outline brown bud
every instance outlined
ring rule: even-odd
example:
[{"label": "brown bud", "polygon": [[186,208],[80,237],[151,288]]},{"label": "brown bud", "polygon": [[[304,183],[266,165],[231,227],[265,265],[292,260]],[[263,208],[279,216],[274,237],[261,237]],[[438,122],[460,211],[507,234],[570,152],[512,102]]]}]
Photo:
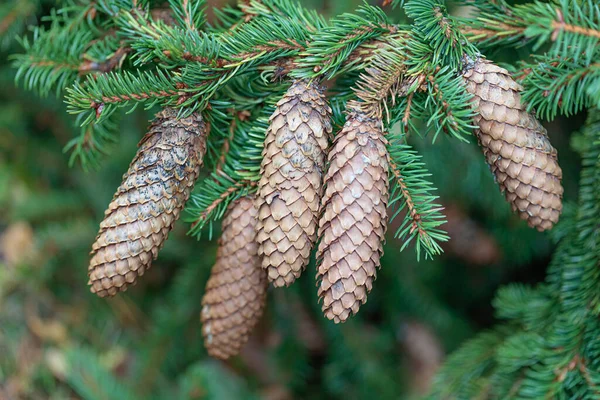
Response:
[{"label": "brown bud", "polygon": [[257,201],[259,254],[262,258],[262,266],[267,270],[270,281],[276,286],[290,285],[301,273],[308,263],[311,250],[315,241],[321,192],[321,179],[331,126],[330,119],[331,110],[326,101],[322,87],[316,84],[297,80],[278,103],[275,111],[271,117],[265,140]]},{"label": "brown bud", "polygon": [[531,226],[541,231],[551,228],[558,221],[562,208],[562,200],[563,188],[561,184],[562,172],[557,160],[557,151],[552,147],[545,129],[532,114],[528,113],[525,106],[521,101],[521,85],[514,81],[506,70],[497,66],[485,59],[480,59],[468,66],[463,75],[467,90],[474,95],[473,103],[477,113],[475,121],[479,128],[476,133],[486,159],[501,189],[515,212]]},{"label": "brown bud", "polygon": [[90,289],[101,297],[114,296],[118,291],[123,291],[148,269],[164,243],[174,223],[178,218],[188,198],[199,173],[206,147],[206,126],[199,114],[193,114],[187,118],[177,119],[177,110],[166,108],[157,114],[144,138],[140,142],[138,151],[106,211],[91,253],[92,258],[88,269]]},{"label": "brown bud", "polygon": [[329,166],[325,179],[325,191],[322,202],[322,214],[319,224],[319,233],[320,241],[317,256],[319,288],[318,293],[323,302],[322,307],[326,317],[336,322],[344,322],[351,314],[355,314],[361,305],[365,303],[380,264],[380,258],[383,254],[382,246],[386,229],[387,216],[386,209],[389,195],[388,188],[388,154],[380,120],[371,119],[358,112],[350,112],[343,128],[336,136],[328,158]]},{"label": "brown bud", "polygon": [[221,359],[225,359],[238,354],[243,345],[247,342],[249,335],[261,316],[265,305],[268,282],[265,270],[261,269],[256,240],[256,211],[253,199],[242,197],[231,204],[223,220],[223,231],[219,243],[216,262],[212,270],[202,302],[203,306],[201,316],[206,349],[211,356]]}]

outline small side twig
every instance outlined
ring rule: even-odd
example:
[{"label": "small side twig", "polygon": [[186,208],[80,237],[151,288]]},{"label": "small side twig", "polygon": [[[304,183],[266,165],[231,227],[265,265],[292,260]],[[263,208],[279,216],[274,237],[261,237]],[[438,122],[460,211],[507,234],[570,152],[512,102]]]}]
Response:
[{"label": "small side twig", "polygon": [[120,67],[127,55],[132,51],[131,48],[125,47],[120,47],[108,58],[106,60],[99,62],[96,61],[86,60],[78,66],[78,71],[81,75],[96,72],[106,73]]},{"label": "small side twig", "polygon": [[405,183],[401,172],[400,171],[398,166],[391,160],[389,160],[390,168],[396,179],[397,183],[402,195],[405,200],[411,220],[411,228],[410,232],[411,234],[418,230],[419,236],[426,236],[427,234],[420,224],[421,220],[422,219],[415,206],[414,202],[410,193]]},{"label": "small side twig", "polygon": [[551,38],[554,42],[558,37],[561,31],[564,31],[590,37],[600,38],[600,31],[598,30],[583,27],[566,23],[563,15],[561,9],[556,9],[558,21],[552,21],[552,27],[554,30]]},{"label": "small side twig", "polygon": [[194,229],[197,225],[207,221],[211,213],[224,201],[231,195],[244,187],[253,187],[257,185],[257,182],[243,180],[245,181],[239,181],[227,189],[206,208],[191,225],[191,229]]}]

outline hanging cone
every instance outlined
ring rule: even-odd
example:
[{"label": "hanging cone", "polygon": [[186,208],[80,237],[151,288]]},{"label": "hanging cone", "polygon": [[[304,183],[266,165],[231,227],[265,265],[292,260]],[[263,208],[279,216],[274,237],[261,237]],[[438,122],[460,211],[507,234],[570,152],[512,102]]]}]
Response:
[{"label": "hanging cone", "polygon": [[525,106],[521,101],[521,86],[513,80],[507,71],[484,59],[469,63],[463,75],[467,89],[474,97],[473,103],[478,114],[474,119],[479,128],[476,134],[490,168],[513,210],[532,227],[540,231],[550,229],[558,221],[562,208],[562,200],[563,188],[561,184],[562,172],[557,160],[557,152],[550,143],[546,130],[533,115],[527,112]]},{"label": "hanging cone", "polygon": [[261,316],[265,305],[268,282],[265,270],[261,269],[256,240],[256,211],[253,200],[244,196],[231,204],[223,220],[223,227],[218,249],[216,262],[212,270],[202,302],[203,306],[201,316],[205,346],[210,355],[216,358],[225,359],[238,354],[243,345],[247,342],[249,335]]},{"label": "hanging cone", "polygon": [[259,254],[262,258],[262,266],[267,270],[269,279],[276,287],[290,285],[301,273],[308,263],[311,250],[316,238],[320,198],[322,193],[321,179],[331,126],[330,120],[331,110],[326,101],[322,87],[316,84],[303,81],[296,81],[277,104],[277,108],[270,119],[270,126],[266,134],[257,201]]},{"label": "hanging cone", "polygon": [[112,296],[134,283],[151,265],[165,241],[174,223],[178,218],[188,198],[199,173],[206,146],[206,126],[199,114],[194,114],[186,118],[177,120],[177,110],[166,108],[157,114],[144,138],[140,142],[138,151],[106,211],[91,253],[92,258],[88,270],[91,291],[101,297]]},{"label": "hanging cone", "polygon": [[380,263],[380,258],[383,254],[383,244],[386,227],[388,194],[388,154],[380,120],[372,119],[352,109],[349,104],[350,111],[343,129],[337,135],[328,157],[329,167],[325,179],[325,191],[322,203],[322,214],[319,224],[319,232],[320,242],[317,255],[319,289],[318,293],[323,302],[322,307],[325,316],[336,323],[343,322],[352,314],[356,313],[361,305],[365,303]]}]

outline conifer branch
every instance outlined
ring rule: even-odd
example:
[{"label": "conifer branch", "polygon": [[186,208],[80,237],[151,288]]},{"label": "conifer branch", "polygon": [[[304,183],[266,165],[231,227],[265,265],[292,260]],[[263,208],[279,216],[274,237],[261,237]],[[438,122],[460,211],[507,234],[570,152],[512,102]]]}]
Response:
[{"label": "conifer branch", "polygon": [[11,1],[2,7],[0,7],[0,38],[2,38],[13,30],[15,25],[19,25],[22,21],[33,13],[37,9],[34,3],[28,0],[19,0],[17,5],[17,1]]},{"label": "conifer branch", "polygon": [[[533,2],[511,6],[502,1],[502,5],[489,7],[478,1],[468,1],[467,4],[476,6],[480,10],[480,14],[475,18],[460,18],[461,29],[470,39],[477,42],[479,46],[483,48],[501,45],[511,45],[520,46],[535,40],[535,50],[548,41],[552,44],[550,53],[555,56],[570,53],[575,60],[583,56],[589,64],[591,60],[592,53],[600,38],[600,22],[597,18],[598,6],[589,0],[580,2],[560,0],[551,3]],[[576,48],[578,51],[569,51],[568,48]]]},{"label": "conifer branch", "polygon": [[585,60],[564,59],[545,56],[546,57],[535,57],[536,63],[526,67],[521,75],[522,82],[525,87],[523,98],[529,109],[534,109],[546,119],[553,119],[559,113],[566,115],[571,115],[583,109],[600,103],[600,96],[595,89],[600,83],[600,63],[586,64]]},{"label": "conifer branch", "polygon": [[551,36],[551,41],[556,41],[562,31],[594,38],[600,38],[600,29],[582,26],[575,25],[566,23],[562,11],[557,7],[556,12],[557,20],[552,21],[552,26],[553,32]]},{"label": "conifer branch", "polygon": [[119,47],[111,56],[106,59],[101,61],[85,60],[79,65],[78,70],[79,74],[85,74],[95,72],[107,73],[115,69],[120,68],[126,57],[131,51],[131,49],[126,47]]},{"label": "conifer branch", "polygon": [[[204,7],[203,1],[177,0],[177,2],[172,6],[176,13],[176,14],[180,19],[183,26],[189,30],[197,30],[199,25],[203,22],[201,20],[203,17],[203,12],[200,8]],[[199,16],[196,14],[200,14]]]},{"label": "conifer branch", "polygon": [[[211,174],[200,183],[197,191],[192,195],[187,211],[188,219],[193,225],[189,233],[196,236],[201,234],[202,230],[207,223],[221,218],[231,201],[254,191],[260,177],[260,165],[262,158],[262,145],[269,122],[269,118],[273,111],[275,103],[281,92],[277,91],[277,95],[265,99],[266,106],[259,110],[255,110],[251,115],[244,109],[245,105],[241,101],[229,127],[230,131],[226,134],[234,139],[227,145],[228,149],[223,162],[219,162]],[[234,91],[231,95],[240,100],[244,99]],[[256,98],[247,100],[256,102]]]},{"label": "conifer branch", "polygon": [[[221,193],[220,192],[219,196],[208,205],[191,224],[191,228],[190,232],[196,231],[198,226],[203,226],[210,218],[212,213],[220,206],[231,196],[245,188],[249,187],[253,187],[257,185],[257,182],[242,181],[238,181]],[[230,201],[226,202],[230,204]]]},{"label": "conifer branch", "polygon": [[387,122],[391,119],[387,104],[388,97],[394,106],[406,68],[405,66],[406,56],[404,52],[405,44],[403,40],[405,36],[404,34],[399,34],[388,38],[386,43],[379,49],[375,53],[371,60],[369,67],[361,74],[354,90],[358,98],[363,101],[357,103],[362,112],[372,118],[382,119],[382,115],[385,110]]},{"label": "conifer branch", "polygon": [[435,203],[438,197],[432,194],[436,190],[427,179],[430,175],[421,160],[421,156],[404,143],[402,137],[397,134],[388,134],[390,160],[391,186],[389,206],[395,210],[389,219],[392,221],[399,216],[402,211],[406,209],[406,213],[400,226],[396,231],[394,236],[404,242],[402,246],[401,251],[407,247],[411,241],[415,240],[415,251],[419,260],[421,252],[425,252],[425,258],[431,258],[443,252],[439,243],[449,240],[446,232],[438,227],[446,222],[443,213],[443,207]]},{"label": "conifer branch", "polygon": [[[479,52],[465,37],[460,30],[457,22],[448,14],[444,0],[411,0],[406,3],[405,9],[408,16],[414,19],[412,29],[414,33],[412,40],[421,44],[422,50],[425,54],[415,54],[420,61],[415,61],[414,64],[430,64],[434,67],[447,66],[458,70],[464,55],[474,56]],[[414,43],[415,49],[419,48],[418,43]],[[428,52],[433,53],[433,57],[427,55]],[[425,69],[425,65],[421,65],[420,70]]]},{"label": "conifer branch", "polygon": [[379,8],[365,5],[359,8],[354,14],[344,14],[332,20],[330,25],[313,34],[311,42],[306,51],[301,53],[301,57],[298,61],[298,70],[292,73],[295,78],[313,79],[320,76],[330,79],[342,71],[347,73],[347,68],[354,64],[347,62],[351,54],[360,46],[388,34],[397,32],[398,28],[390,24],[385,14]]},{"label": "conifer branch", "polygon": [[416,210],[412,197],[406,185],[397,165],[391,160],[390,167],[392,172],[396,179],[399,188],[401,193],[405,200],[409,215],[412,221],[411,226],[409,233],[413,234],[416,230],[421,238],[427,234],[420,224],[422,219],[420,214]]},{"label": "conifer branch", "polygon": [[484,44],[498,38],[510,38],[515,41],[523,36],[526,28],[522,26],[514,25],[506,22],[502,22],[487,20],[483,18],[480,18],[481,22],[488,22],[480,27],[464,26],[464,25],[460,27],[461,30],[470,41]]},{"label": "conifer branch", "polygon": [[83,119],[82,124],[99,123],[103,119],[111,115],[116,110],[115,106],[123,106],[142,101],[153,100],[152,104],[158,100],[170,98],[180,102],[185,99],[184,86],[180,83],[175,82],[160,70],[156,70],[154,74],[147,72],[137,76],[127,72],[118,75],[111,72],[100,76],[95,79],[89,78],[82,84],[77,83],[71,88],[67,88],[67,102],[69,106],[69,111],[74,114],[87,114],[87,118]]},{"label": "conifer branch", "polygon": [[[410,81],[411,86],[408,90],[408,95],[422,89],[423,84],[426,84],[425,89],[428,95],[424,98],[420,97],[416,114],[427,119],[427,127],[433,130],[434,135],[433,140],[442,132],[463,141],[469,141],[465,138],[470,135],[474,127],[472,123],[474,112],[471,106],[471,96],[464,89],[464,84],[460,77],[456,76],[453,68],[446,67],[430,71],[424,71]],[[411,107],[415,99],[411,96]]]},{"label": "conifer branch", "polygon": [[[405,136],[409,133],[410,123],[411,119],[414,117],[413,102],[415,94],[419,91],[423,92],[427,91],[425,83],[428,77],[424,74],[420,74],[406,79],[402,82],[399,94],[406,97],[406,101],[403,112],[398,115],[402,115],[401,122]],[[400,106],[397,111],[403,111]]]},{"label": "conifer branch", "polygon": [[[76,84],[73,89],[69,89],[67,97],[73,113],[77,113],[92,109],[107,112],[103,109],[106,104],[119,105],[127,105],[131,102],[151,100],[153,101],[168,98],[168,103],[186,107],[186,114],[203,109],[214,94],[233,77],[261,69],[278,68],[279,77],[286,71],[298,71],[302,69],[302,61],[297,62],[293,57],[307,47],[300,39],[288,39],[292,37],[298,37],[302,30],[299,26],[289,25],[288,21],[276,17],[269,22],[257,19],[238,29],[236,39],[224,36],[222,46],[224,50],[218,50],[208,59],[203,56],[196,56],[188,53],[180,48],[176,50],[182,59],[206,62],[206,64],[188,64],[175,81],[165,85],[167,77],[160,72],[155,76],[145,73],[137,77],[129,72],[123,75],[105,75],[95,83],[89,80],[84,84]],[[380,47],[366,44],[355,48],[343,61],[343,65],[356,65],[357,61],[370,56]],[[165,49],[158,40],[151,40],[158,44],[159,54],[168,58],[174,58],[173,48]],[[170,40],[168,36],[161,36],[161,40]],[[92,119],[88,118],[82,123],[91,123]],[[222,53],[224,59],[214,58]],[[262,32],[262,36],[257,36],[257,32]],[[265,41],[268,36],[274,39]]]},{"label": "conifer branch", "polygon": [[85,125],[80,128],[80,134],[67,143],[64,150],[71,152],[69,163],[72,167],[78,160],[85,170],[96,168],[100,166],[101,157],[108,154],[116,140],[115,133],[118,126],[118,117],[114,115],[99,124],[93,124]]}]

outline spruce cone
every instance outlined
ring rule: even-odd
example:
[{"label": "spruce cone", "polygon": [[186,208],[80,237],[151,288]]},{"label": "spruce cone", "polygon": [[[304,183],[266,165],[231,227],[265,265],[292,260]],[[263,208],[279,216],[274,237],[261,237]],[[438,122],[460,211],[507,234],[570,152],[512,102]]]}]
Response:
[{"label": "spruce cone", "polygon": [[91,253],[92,257],[88,271],[91,291],[102,297],[113,296],[119,291],[123,291],[148,269],[158,253],[185,204],[199,173],[206,147],[206,126],[199,114],[177,120],[177,110],[166,108],[157,114],[144,138],[140,142],[138,151],[106,211]]},{"label": "spruce cone", "polygon": [[266,134],[257,201],[258,217],[257,239],[263,268],[267,269],[269,280],[277,287],[290,285],[301,273],[308,263],[311,250],[316,238],[320,197],[322,193],[321,179],[331,126],[330,120],[331,108],[327,105],[322,86],[304,81],[296,81],[278,103],[275,111],[270,119],[270,126]]},{"label": "spruce cone", "polygon": [[481,59],[469,65],[463,75],[466,81],[467,90],[474,95],[473,103],[478,113],[474,120],[479,127],[476,133],[477,137],[496,180],[513,208],[530,226],[542,231],[551,228],[558,221],[562,208],[562,199],[563,189],[561,184],[562,172],[557,160],[557,152],[550,143],[546,130],[533,115],[527,112],[519,94],[523,87],[514,81],[506,70],[495,65],[487,60]]},{"label": "spruce cone", "polygon": [[326,317],[337,323],[345,321],[351,314],[355,314],[361,305],[365,303],[382,256],[384,236],[386,228],[388,194],[388,154],[380,120],[371,119],[360,113],[351,111],[342,130],[337,135],[328,157],[329,167],[325,179],[325,192],[322,202],[322,214],[319,224],[319,232],[320,242],[317,254],[319,288],[318,293],[323,302],[322,307]]},{"label": "spruce cone", "polygon": [[203,306],[201,315],[205,345],[209,354],[220,359],[226,359],[237,354],[248,339],[250,333],[263,313],[268,283],[266,272],[261,268],[256,240],[256,211],[253,200],[244,196],[231,204],[223,220],[223,231],[219,243],[216,262],[212,270],[202,302]]}]

